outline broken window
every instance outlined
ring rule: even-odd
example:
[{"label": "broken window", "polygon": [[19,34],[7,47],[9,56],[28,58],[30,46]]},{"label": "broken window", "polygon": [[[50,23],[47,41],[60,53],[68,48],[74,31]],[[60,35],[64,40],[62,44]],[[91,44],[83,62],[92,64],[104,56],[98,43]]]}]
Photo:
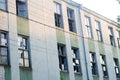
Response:
[{"label": "broken window", "polygon": [[103,75],[104,77],[108,77],[108,73],[107,68],[106,59],[105,55],[100,55],[100,60],[103,72]]},{"label": "broken window", "polygon": [[112,59],[114,60],[114,66],[117,79],[118,78],[120,78],[120,74],[119,67],[119,62],[117,58]]},{"label": "broken window", "polygon": [[19,61],[19,66],[26,67],[30,67],[30,57],[29,50],[28,37],[18,35],[18,47]]},{"label": "broken window", "polygon": [[58,45],[58,51],[59,63],[59,67],[61,71],[68,71],[68,67],[67,58],[65,45],[59,44]]},{"label": "broken window", "polygon": [[80,62],[79,49],[78,48],[71,48],[72,52],[72,55],[73,59],[72,57],[73,62],[73,66],[75,74],[76,73],[80,73],[81,75],[81,72]]},{"label": "broken window", "polygon": [[8,37],[6,32],[4,32],[0,31],[0,64],[7,65],[8,65]]},{"label": "broken window", "polygon": [[98,75],[98,71],[96,58],[96,54],[94,52],[90,52],[89,57],[90,55],[90,63],[92,71],[93,76],[94,75]]}]

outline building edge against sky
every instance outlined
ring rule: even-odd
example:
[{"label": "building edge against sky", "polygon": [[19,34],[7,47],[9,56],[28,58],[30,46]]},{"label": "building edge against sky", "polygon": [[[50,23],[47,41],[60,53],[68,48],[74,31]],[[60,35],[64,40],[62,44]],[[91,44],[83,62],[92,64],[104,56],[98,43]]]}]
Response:
[{"label": "building edge against sky", "polygon": [[120,61],[119,56],[120,58],[120,29],[118,23],[111,20],[99,14],[84,7],[77,3],[70,0],[36,0],[38,1],[32,0],[1,0],[0,5],[0,19],[0,76],[0,80],[119,80],[120,76],[119,65]]}]

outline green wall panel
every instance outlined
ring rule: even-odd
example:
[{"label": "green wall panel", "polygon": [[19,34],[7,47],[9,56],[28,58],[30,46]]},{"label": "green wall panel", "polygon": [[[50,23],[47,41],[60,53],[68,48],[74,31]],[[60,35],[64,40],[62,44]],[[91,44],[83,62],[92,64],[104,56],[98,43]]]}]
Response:
[{"label": "green wall panel", "polygon": [[109,78],[105,78],[102,80],[109,80]]},{"label": "green wall panel", "polygon": [[69,73],[61,71],[60,74],[60,80],[70,80],[69,75]]},{"label": "green wall panel", "polygon": [[20,67],[20,80],[32,80],[32,71],[31,70],[21,69]]},{"label": "green wall panel", "polygon": [[89,51],[91,51],[95,52],[95,45],[93,40],[88,40]]},{"label": "green wall panel", "polygon": [[8,66],[4,67],[5,71],[5,80],[11,80],[11,71],[10,67],[6,67]]},{"label": "green wall panel", "polygon": [[65,35],[64,31],[60,29],[56,29],[57,42],[60,43],[65,44],[66,43],[65,40]]},{"label": "green wall panel", "polygon": [[71,46],[74,47],[78,47],[79,46],[78,43],[78,36],[73,34],[70,34],[70,38]]},{"label": "green wall panel", "polygon": [[98,42],[99,52],[101,54],[105,54],[105,50],[104,45],[103,43]]},{"label": "green wall panel", "polygon": [[79,75],[75,74],[75,80],[83,80],[82,75]]},{"label": "green wall panel", "polygon": [[117,49],[116,47],[112,47],[112,53],[115,58],[118,58]]},{"label": "green wall panel", "polygon": [[[17,17],[17,26],[18,34],[20,34],[24,35],[29,36],[29,24],[28,20],[20,17]],[[34,26],[33,25],[33,27],[34,27]]]},{"label": "green wall panel", "polygon": [[93,80],[99,80],[99,77],[97,76],[93,76]]}]

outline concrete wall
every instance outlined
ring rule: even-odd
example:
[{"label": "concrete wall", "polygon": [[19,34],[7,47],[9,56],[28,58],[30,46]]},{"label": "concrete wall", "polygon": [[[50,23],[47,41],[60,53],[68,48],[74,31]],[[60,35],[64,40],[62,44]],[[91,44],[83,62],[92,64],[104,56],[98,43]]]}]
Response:
[{"label": "concrete wall", "polygon": [[[114,65],[113,58],[118,58],[118,60],[120,56],[119,55],[119,51],[120,49],[118,48],[117,37],[118,39],[117,34],[117,29],[119,29],[116,25],[118,24],[114,22],[94,12],[88,9],[83,7],[84,8],[80,10],[81,14],[82,24],[83,31],[85,42],[86,48],[86,52],[87,50],[86,54],[89,54],[89,53],[89,51],[95,52],[97,57],[97,62],[99,75],[98,79],[99,77],[99,80],[114,80],[114,79],[116,80],[115,70],[114,69]],[[99,60],[100,54],[102,54],[106,55],[106,59],[108,71],[109,78],[104,78],[103,76],[102,69],[100,63],[100,58]],[[85,16],[87,16],[91,18],[91,22],[93,35],[93,39],[89,39],[87,36],[87,31],[86,31],[87,29],[85,25]],[[95,25],[95,20],[96,20],[100,21],[101,25],[102,34],[103,38],[103,42],[101,42],[97,41],[97,35]],[[116,46],[111,46],[110,43],[109,37],[108,26],[111,26],[113,28],[114,36],[116,44]],[[94,76],[93,78],[91,74],[91,69],[92,68],[88,67],[89,71],[90,80],[94,80]],[[88,56],[87,61],[89,62],[87,63],[91,63],[89,61],[89,55]],[[87,65],[90,66],[90,64]],[[95,80],[97,80],[96,78]]]},{"label": "concrete wall", "polygon": [[[2,80],[61,80],[59,79],[66,80],[87,80],[88,77],[89,79],[90,80],[115,80],[116,78],[112,58],[119,58],[120,54],[119,55],[120,49],[118,48],[117,41],[117,35],[118,37],[116,30],[120,30],[116,25],[118,25],[116,23],[100,15],[96,14],[96,13],[85,8],[81,9],[80,5],[70,0],[28,0],[28,19],[16,16],[16,5],[15,0],[8,0],[8,12],[7,12],[0,10],[0,30],[3,30],[8,32],[9,38],[9,52],[10,66],[0,66],[1,71],[0,71],[3,75],[1,76],[5,79]],[[19,34],[24,35],[29,37],[30,43],[30,52],[32,68],[30,69],[23,69],[19,68],[19,57],[18,52],[17,35]],[[57,47],[57,43],[65,44],[66,45],[68,66],[69,71],[68,72],[64,72],[59,70],[59,63]],[[62,10],[64,28],[59,28],[54,25],[54,6],[53,2],[55,1],[61,4]],[[72,56],[71,47],[75,47],[79,49],[80,60],[81,70],[82,70],[82,74],[75,74],[73,68]],[[99,76],[93,76],[91,71],[90,64],[89,55],[89,51],[95,52],[97,57],[97,61],[98,67]],[[67,7],[68,7],[74,10],[75,16],[76,33],[72,32],[69,31],[69,28],[67,14]],[[100,54],[102,54],[106,55],[107,66],[108,70],[109,78],[105,78],[103,77],[102,68],[100,64],[100,60],[99,58]],[[93,39],[91,39],[87,38],[87,36],[84,17],[86,15],[90,17],[91,17],[92,29],[93,35]],[[103,42],[98,42],[97,39],[97,34],[95,29],[95,25],[94,21],[97,20],[101,22],[102,32],[103,38]],[[116,45],[117,46],[111,46],[110,44],[108,30],[108,26],[109,26],[113,27]],[[85,55],[86,57],[87,63],[85,60]],[[120,58],[119,60],[120,63]]]}]

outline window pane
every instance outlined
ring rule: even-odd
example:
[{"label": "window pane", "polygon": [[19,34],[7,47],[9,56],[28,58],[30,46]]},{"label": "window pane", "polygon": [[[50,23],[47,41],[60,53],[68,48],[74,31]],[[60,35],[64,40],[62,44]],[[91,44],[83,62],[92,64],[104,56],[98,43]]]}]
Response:
[{"label": "window pane", "polygon": [[3,55],[7,56],[7,48],[0,48],[0,53],[3,57]]},{"label": "window pane", "polygon": [[90,55],[90,61],[93,61],[92,56],[92,54],[88,54]]},{"label": "window pane", "polygon": [[113,35],[113,30],[110,26],[108,29],[109,29],[109,35]]},{"label": "window pane", "polygon": [[18,36],[18,43],[19,49],[21,47],[22,43],[22,37]]},{"label": "window pane", "polygon": [[7,44],[6,34],[5,33],[1,33],[0,35],[1,41],[0,39],[0,44],[6,46]]},{"label": "window pane", "polygon": [[2,56],[2,64],[7,64],[7,56]]},{"label": "window pane", "polygon": [[60,14],[61,14],[61,5],[58,3],[54,3],[54,5],[55,13]]},{"label": "window pane", "polygon": [[19,61],[19,65],[22,66],[23,66],[23,58],[20,58]]},{"label": "window pane", "polygon": [[85,17],[85,25],[90,26],[90,18],[89,17]]},{"label": "window pane", "polygon": [[101,54],[100,59],[101,64],[105,64],[105,61],[103,56]]},{"label": "window pane", "polygon": [[5,3],[7,1],[5,0],[0,0],[0,3]]},{"label": "window pane", "polygon": [[0,9],[5,10],[6,10],[6,5],[7,7],[6,3],[6,0],[0,0]]},{"label": "window pane", "polygon": [[57,13],[60,14],[61,14],[61,8],[60,4],[57,4]]},{"label": "window pane", "polygon": [[24,58],[27,58],[28,60],[28,51],[24,51]]},{"label": "window pane", "polygon": [[23,48],[26,49],[27,49],[27,41],[24,37],[23,39]]},{"label": "window pane", "polygon": [[22,50],[18,50],[19,56],[19,58],[24,58],[24,54]]},{"label": "window pane", "polygon": [[17,9],[17,15],[19,15],[19,16],[27,18],[27,14],[28,16],[27,11],[27,6],[26,2],[21,1],[17,1],[16,9],[17,7],[16,11]]},{"label": "window pane", "polygon": [[25,59],[25,67],[29,67],[29,60],[27,59]]},{"label": "window pane", "polygon": [[95,25],[97,30],[100,30],[100,22],[99,21],[95,21]]}]

